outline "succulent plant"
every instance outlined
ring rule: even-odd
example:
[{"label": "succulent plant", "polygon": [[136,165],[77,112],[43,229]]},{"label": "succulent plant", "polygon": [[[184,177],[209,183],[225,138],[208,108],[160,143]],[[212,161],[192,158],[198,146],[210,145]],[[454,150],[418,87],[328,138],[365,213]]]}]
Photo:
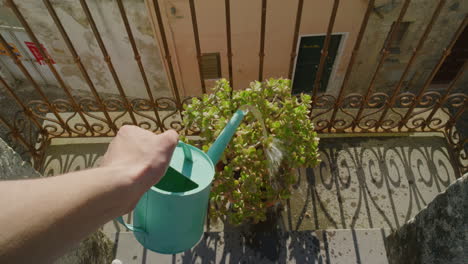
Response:
[{"label": "succulent plant", "polygon": [[[189,104],[184,106],[184,124],[186,128],[199,131],[199,135],[202,139],[201,144],[187,137],[183,139],[188,143],[197,145],[206,152],[218,136],[235,111],[245,105],[252,106],[261,114],[264,124],[252,114],[247,114],[229,145],[226,149],[221,160],[216,166],[216,174],[213,182],[210,200],[210,217],[226,220],[235,225],[247,222],[257,222],[265,220],[268,208],[287,199],[290,195],[291,186],[295,181],[296,175],[294,169],[300,167],[313,167],[319,163],[318,154],[318,138],[313,125],[309,117],[311,102],[311,97],[305,93],[298,96],[291,95],[290,79],[271,79],[264,82],[251,82],[249,89],[233,91],[228,81],[222,79],[217,82],[211,94],[206,94],[199,98],[193,98]],[[263,127],[267,130],[265,134]]]}]

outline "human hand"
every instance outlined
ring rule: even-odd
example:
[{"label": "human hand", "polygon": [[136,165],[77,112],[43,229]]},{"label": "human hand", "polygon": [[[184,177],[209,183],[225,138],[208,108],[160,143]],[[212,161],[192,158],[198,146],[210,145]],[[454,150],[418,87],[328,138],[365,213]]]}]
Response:
[{"label": "human hand", "polygon": [[109,145],[108,149],[103,158],[101,167],[118,168],[116,176],[120,184],[123,188],[125,203],[124,208],[125,212],[131,211],[138,201],[143,193],[160,180],[166,171],[173,153],[178,141],[178,134],[173,130],[169,130],[157,136],[151,132],[135,126],[129,125],[121,127],[116,136]]},{"label": "human hand", "polygon": [[[98,168],[72,172],[60,176],[29,180],[7,181],[0,182],[0,192],[3,196],[0,200],[0,206],[3,214],[0,214],[0,225],[8,227],[2,230],[0,237],[0,263],[51,263],[53,257],[65,253],[67,249],[110,220],[127,213],[133,209],[142,195],[164,175],[178,141],[178,134],[174,131],[167,131],[159,136],[135,126],[123,126],[112,141],[103,159],[102,165]],[[11,219],[27,219],[22,221],[11,221]]]}]

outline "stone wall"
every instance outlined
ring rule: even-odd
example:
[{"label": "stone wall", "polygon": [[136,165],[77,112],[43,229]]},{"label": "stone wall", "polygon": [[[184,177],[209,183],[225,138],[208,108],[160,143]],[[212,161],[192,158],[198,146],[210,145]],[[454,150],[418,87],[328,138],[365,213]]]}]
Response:
[{"label": "stone wall", "polygon": [[30,164],[22,160],[22,158],[4,141],[0,137],[0,180],[10,180],[23,179],[38,178],[42,176],[36,171],[32,168]]},{"label": "stone wall", "polygon": [[390,263],[465,263],[468,258],[468,246],[465,241],[468,241],[468,216],[466,210],[468,207],[468,173],[454,183],[444,192],[435,197],[433,201],[428,204],[428,206],[406,224],[386,238],[387,256]]}]

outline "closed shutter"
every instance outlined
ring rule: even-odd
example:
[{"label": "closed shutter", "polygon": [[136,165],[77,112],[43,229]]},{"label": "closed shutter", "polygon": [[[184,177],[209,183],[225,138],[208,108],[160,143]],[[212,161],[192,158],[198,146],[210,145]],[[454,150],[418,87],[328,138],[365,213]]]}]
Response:
[{"label": "closed shutter", "polygon": [[220,54],[218,53],[204,53],[206,54],[202,54],[201,60],[202,72],[203,79],[220,79],[221,77],[220,60]]}]

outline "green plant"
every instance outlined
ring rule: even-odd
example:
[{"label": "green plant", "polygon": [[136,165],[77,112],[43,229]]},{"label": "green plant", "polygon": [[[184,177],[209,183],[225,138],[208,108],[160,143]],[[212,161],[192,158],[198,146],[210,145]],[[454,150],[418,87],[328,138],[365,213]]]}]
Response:
[{"label": "green plant", "polygon": [[[249,89],[234,92],[225,79],[217,82],[212,94],[205,94],[199,99],[194,97],[189,105],[184,105],[184,124],[186,128],[199,130],[202,139],[201,148],[206,152],[234,113],[240,107],[246,105],[253,106],[262,114],[267,132],[266,138],[261,124],[252,114],[247,114],[227,148],[221,160],[216,166],[216,173],[211,192],[210,217],[220,218],[236,225],[248,221],[256,222],[265,220],[268,208],[288,198],[290,194],[290,187],[295,181],[294,168],[315,166],[318,162],[318,138],[312,123],[309,118],[311,99],[310,95],[302,94],[298,97],[291,95],[290,80],[284,79],[273,79],[263,82],[252,82]],[[282,154],[282,159],[278,170],[272,170],[271,163],[267,158],[267,153],[272,144],[276,144]],[[186,142],[196,144],[195,141],[184,138]]]}]

